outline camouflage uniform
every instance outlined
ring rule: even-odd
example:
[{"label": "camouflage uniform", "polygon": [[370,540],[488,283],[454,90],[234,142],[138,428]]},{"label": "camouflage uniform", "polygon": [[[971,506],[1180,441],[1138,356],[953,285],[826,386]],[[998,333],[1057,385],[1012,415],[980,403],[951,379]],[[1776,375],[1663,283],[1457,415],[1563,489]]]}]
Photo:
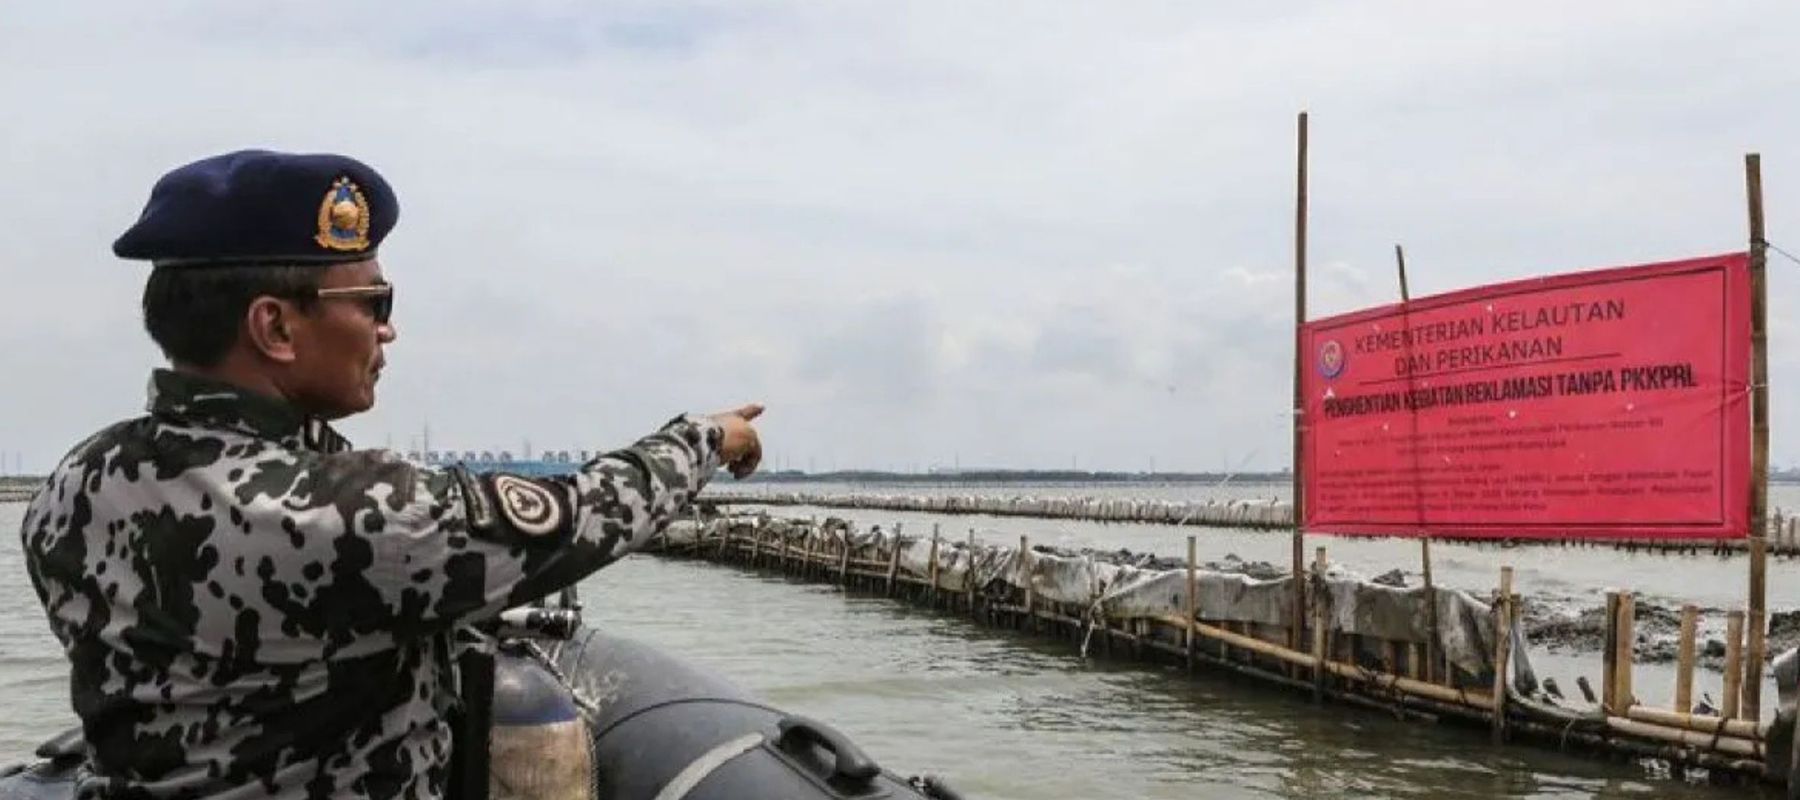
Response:
[{"label": "camouflage uniform", "polygon": [[357,451],[323,424],[278,401],[173,371],[152,375],[149,415],[110,426],[71,451],[26,512],[22,535],[30,576],[72,663],[71,695],[89,743],[95,776],[81,787],[92,795],[128,797],[437,797],[444,793],[451,739],[444,714],[454,703],[453,629],[562,588],[640,546],[691,500],[718,467],[722,429],[707,418],[679,418],[631,447],[599,457],[572,476],[546,479],[428,468],[380,451]]}]

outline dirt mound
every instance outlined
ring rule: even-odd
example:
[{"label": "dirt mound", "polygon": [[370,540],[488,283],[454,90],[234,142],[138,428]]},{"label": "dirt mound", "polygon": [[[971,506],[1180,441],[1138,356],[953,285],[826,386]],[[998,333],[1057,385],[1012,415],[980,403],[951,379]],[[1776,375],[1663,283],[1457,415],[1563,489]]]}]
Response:
[{"label": "dirt mound", "polygon": [[[1600,605],[1574,612],[1539,609],[1533,604],[1526,604],[1525,633],[1536,645],[1565,650],[1597,650],[1606,645],[1606,607]],[[1681,629],[1681,614],[1672,609],[1640,600],[1636,606],[1634,622],[1634,657],[1643,663],[1659,663],[1676,659],[1676,640]],[[1708,641],[1701,651],[1701,657],[1711,650],[1715,641]],[[1722,640],[1718,649],[1723,655],[1724,645]]]}]

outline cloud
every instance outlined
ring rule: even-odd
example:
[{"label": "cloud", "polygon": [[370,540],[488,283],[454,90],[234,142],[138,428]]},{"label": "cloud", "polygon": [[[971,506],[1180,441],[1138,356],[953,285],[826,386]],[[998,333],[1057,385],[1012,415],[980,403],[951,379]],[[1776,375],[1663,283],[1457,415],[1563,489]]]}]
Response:
[{"label": "cloud", "polygon": [[800,355],[794,375],[810,387],[826,392],[838,402],[874,404],[879,407],[911,404],[934,389],[940,369],[939,334],[932,309],[921,296],[881,298],[845,306],[825,305],[803,313],[811,323],[795,343]]},{"label": "cloud", "polygon": [[[1283,4],[967,4],[552,2],[259,5],[197,0],[176,4],[8,4],[0,34],[0,103],[15,111],[0,132],[0,246],[7,284],[0,302],[0,446],[40,470],[81,435],[135,410],[153,358],[133,311],[143,269],[106,253],[162,170],[207,153],[249,145],[356,153],[397,184],[405,212],[383,260],[400,287],[400,330],[378,410],[346,425],[363,442],[408,441],[429,420],[435,440],[464,449],[616,445],[677,412],[768,400],[770,445],[790,466],[966,464],[1121,467],[1215,468],[1221,452],[1258,453],[1253,469],[1284,465],[1292,315],[1293,111],[1312,110],[1311,258],[1315,317],[1392,300],[1392,245],[1405,244],[1414,295],[1554,271],[1646,261],[1743,247],[1741,152],[1763,146],[1774,238],[1800,199],[1796,158],[1773,149],[1800,138],[1800,112],[1770,99],[1793,95],[1784,31],[1800,19],[1792,4]],[[1799,379],[1800,329],[1776,326],[1776,383]],[[1776,410],[1776,463],[1799,459],[1800,407]],[[1779,269],[1771,282],[1773,309],[1793,304],[1796,289]]]}]

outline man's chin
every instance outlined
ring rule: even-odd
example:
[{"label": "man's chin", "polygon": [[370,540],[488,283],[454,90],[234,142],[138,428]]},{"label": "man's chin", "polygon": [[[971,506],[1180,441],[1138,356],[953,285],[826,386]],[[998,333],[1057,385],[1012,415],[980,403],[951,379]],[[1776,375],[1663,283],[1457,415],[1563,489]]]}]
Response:
[{"label": "man's chin", "polygon": [[335,405],[330,409],[318,414],[321,418],[328,420],[336,420],[367,411],[374,406],[374,393],[370,391],[364,395],[350,401]]}]

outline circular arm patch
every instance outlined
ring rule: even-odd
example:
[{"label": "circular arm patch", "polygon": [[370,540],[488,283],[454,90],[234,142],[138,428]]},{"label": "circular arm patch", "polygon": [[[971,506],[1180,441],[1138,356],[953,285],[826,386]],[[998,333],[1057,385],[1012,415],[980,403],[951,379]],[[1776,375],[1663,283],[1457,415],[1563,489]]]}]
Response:
[{"label": "circular arm patch", "polygon": [[501,513],[518,532],[530,536],[540,536],[554,533],[562,528],[564,521],[563,507],[549,489],[532,481],[508,475],[498,475],[493,478],[493,490]]}]

